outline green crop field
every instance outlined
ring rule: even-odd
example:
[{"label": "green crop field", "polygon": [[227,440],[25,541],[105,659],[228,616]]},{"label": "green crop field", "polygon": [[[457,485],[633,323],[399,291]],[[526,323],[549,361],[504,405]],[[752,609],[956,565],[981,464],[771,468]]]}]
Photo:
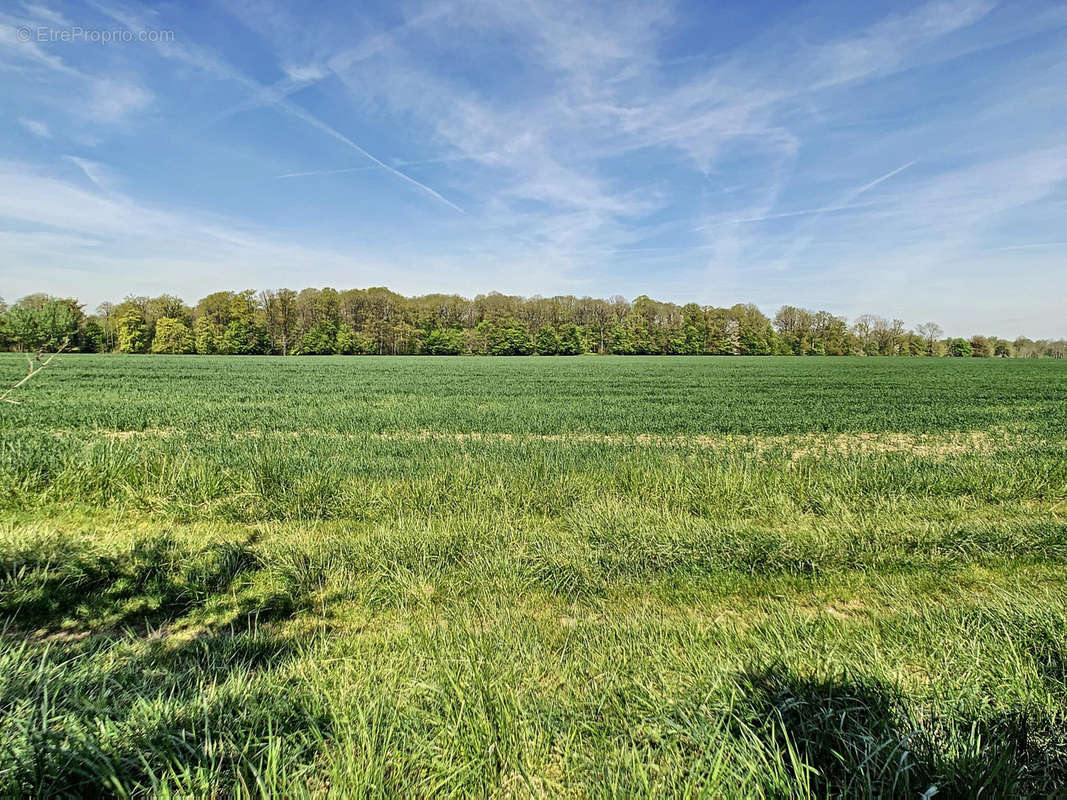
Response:
[{"label": "green crop field", "polygon": [[[1067,360],[582,357],[574,358],[267,358],[62,355],[0,408],[0,794],[193,797],[540,796],[1055,796],[1067,782]],[[0,355],[0,384],[11,385],[26,371],[24,358]]]}]

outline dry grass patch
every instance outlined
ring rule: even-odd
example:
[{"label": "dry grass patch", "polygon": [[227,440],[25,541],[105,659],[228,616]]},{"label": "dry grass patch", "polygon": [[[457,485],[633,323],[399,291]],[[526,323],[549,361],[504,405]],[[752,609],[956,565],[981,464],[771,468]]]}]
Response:
[{"label": "dry grass patch", "polygon": [[53,429],[48,432],[59,438],[103,438],[116,443],[135,439],[169,439],[191,434],[201,439],[259,440],[336,439],[348,441],[370,440],[408,442],[438,442],[526,444],[533,443],[585,444],[645,448],[714,450],[752,450],[757,456],[782,453],[795,460],[833,455],[854,455],[907,454],[922,458],[941,459],[973,453],[986,453],[998,450],[1015,450],[1034,440],[1020,432],[1001,427],[988,430],[961,431],[931,434],[898,432],[813,433],[790,435],[689,434],[679,435],[637,434],[607,434],[581,431],[553,434],[496,432],[396,431],[372,432],[345,432],[317,429],[294,431],[251,429],[228,431],[184,431],[173,428],[152,428],[137,430],[90,429]]}]

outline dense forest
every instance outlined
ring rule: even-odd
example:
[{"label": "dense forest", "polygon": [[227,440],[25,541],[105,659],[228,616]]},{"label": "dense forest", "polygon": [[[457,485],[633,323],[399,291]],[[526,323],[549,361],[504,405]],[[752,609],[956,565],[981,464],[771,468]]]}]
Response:
[{"label": "dense forest", "polygon": [[709,355],[891,355],[1015,357],[1067,357],[1067,341],[1018,338],[1012,341],[984,335],[945,339],[939,325],[929,322],[908,330],[902,321],[865,314],[850,322],[828,312],[783,306],[771,320],[753,305],[738,304],[728,308],[659,302],[642,295],[631,302],[623,298],[523,297],[492,293],[469,299],[454,295],[434,294],[408,298],[383,287],[347,290],[321,289],[215,292],[192,306],[169,294],[156,297],[127,296],[121,303],[103,303],[91,314],[77,300],[36,293],[9,306],[0,299],[0,346],[19,351],[55,350],[64,345],[73,351],[176,354],[545,355],[616,354]]}]

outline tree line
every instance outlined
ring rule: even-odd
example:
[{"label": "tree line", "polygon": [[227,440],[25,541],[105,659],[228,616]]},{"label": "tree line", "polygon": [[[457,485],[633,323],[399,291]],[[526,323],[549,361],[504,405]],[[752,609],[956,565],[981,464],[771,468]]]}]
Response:
[{"label": "tree line", "polygon": [[660,302],[643,295],[631,301],[618,296],[607,299],[567,296],[529,298],[492,293],[470,299],[441,293],[408,298],[383,287],[339,291],[328,287],[211,293],[192,306],[175,296],[129,296],[119,303],[104,302],[91,314],[75,299],[34,293],[9,306],[0,298],[0,347],[21,351],[54,350],[64,344],[73,351],[174,354],[381,355],[579,355],[588,353],[630,355],[895,355],[973,357],[1066,357],[1067,341],[1020,338],[1011,341],[995,337],[944,338],[942,328],[932,321],[908,329],[902,321],[865,314],[850,322],[829,312],[784,306],[770,319],[751,303],[724,307]]}]

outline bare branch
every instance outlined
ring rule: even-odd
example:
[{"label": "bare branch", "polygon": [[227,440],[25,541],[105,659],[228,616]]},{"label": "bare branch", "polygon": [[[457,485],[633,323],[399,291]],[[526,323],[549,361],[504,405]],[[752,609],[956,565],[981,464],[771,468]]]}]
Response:
[{"label": "bare branch", "polygon": [[[8,395],[35,375],[47,367],[55,357],[66,348],[69,342],[69,337],[63,341],[60,347],[38,366],[34,368],[34,360],[29,358],[29,372],[20,380],[0,395],[0,401],[18,405],[20,402],[15,400],[9,399]],[[39,360],[44,353],[37,353],[37,360]]]}]

